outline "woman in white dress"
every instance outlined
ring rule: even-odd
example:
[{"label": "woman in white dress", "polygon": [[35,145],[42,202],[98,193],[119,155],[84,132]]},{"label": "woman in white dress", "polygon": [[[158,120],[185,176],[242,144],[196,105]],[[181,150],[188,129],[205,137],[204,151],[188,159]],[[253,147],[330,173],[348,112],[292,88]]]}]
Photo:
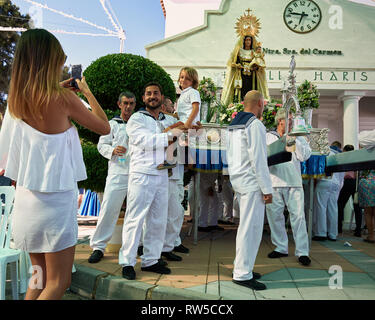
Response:
[{"label": "woman in white dress", "polygon": [[[48,31],[41,29],[33,29],[24,32],[18,42],[13,63],[7,109],[0,133],[0,167],[5,168],[5,175],[17,182],[16,194],[13,211],[13,239],[15,247],[27,251],[30,255],[34,271],[25,299],[61,299],[65,291],[70,285],[73,260],[78,233],[78,227],[76,219],[77,207],[77,182],[87,178],[78,133],[71,120],[101,135],[106,135],[111,131],[106,115],[86,84],[84,76],[81,80],[76,80],[79,90],[69,87],[70,80],[59,83],[66,57],[58,40]],[[84,94],[92,109],[92,113],[87,109],[73,91],[79,91]]]}]

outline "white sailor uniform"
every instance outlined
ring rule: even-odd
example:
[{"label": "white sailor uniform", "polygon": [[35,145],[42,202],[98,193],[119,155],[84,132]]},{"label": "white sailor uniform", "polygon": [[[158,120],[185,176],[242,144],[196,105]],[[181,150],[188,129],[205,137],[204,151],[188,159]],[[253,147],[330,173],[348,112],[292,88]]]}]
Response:
[{"label": "white sailor uniform", "polygon": [[[167,221],[166,232],[163,249],[161,250],[164,252],[169,252],[173,251],[173,249],[181,244],[180,233],[183,222],[184,216],[184,209],[181,203],[183,198],[181,200],[181,185],[183,189],[183,180],[184,166],[181,161],[179,157],[176,158],[177,163],[175,168],[172,168],[172,175],[169,179],[168,188],[168,216]],[[165,119],[161,121],[165,129],[166,128],[176,123],[177,119],[169,115],[165,115]],[[177,154],[181,156],[179,147],[177,150]],[[170,146],[175,148],[178,146]]]},{"label": "white sailor uniform", "polygon": [[[107,244],[111,238],[124,200],[127,194],[128,186],[129,162],[128,137],[126,131],[126,123],[120,117],[116,117],[109,121],[111,129],[110,133],[100,137],[97,147],[100,154],[104,157],[108,159],[108,174],[106,179],[106,183],[98,221],[95,231],[90,240],[90,247],[94,250],[99,250],[104,252]],[[112,155],[113,151],[118,146],[124,146],[127,150],[124,156]]]},{"label": "white sailor uniform", "polygon": [[162,124],[159,122],[165,118],[164,113],[159,113],[159,117],[157,121],[150,113],[145,110],[140,110],[132,115],[127,124],[126,130],[129,138],[130,165],[129,170],[129,188],[127,198],[127,206],[122,235],[122,246],[119,253],[119,264],[123,266],[135,266],[136,262],[137,250],[140,240],[142,232],[143,224],[145,224],[143,239],[143,252],[141,266],[146,267],[151,266],[157,263],[162,251],[165,235],[168,210],[168,170],[157,170],[157,166],[165,161],[165,148],[168,147],[168,137],[167,133],[162,133]]},{"label": "white sailor uniform", "polygon": [[[270,172],[273,189],[273,199],[272,203],[266,205],[267,218],[271,231],[271,241],[276,246],[275,251],[288,255],[288,238],[285,226],[284,208],[287,206],[290,217],[291,226],[295,243],[295,254],[297,257],[304,256],[308,256],[309,252],[309,248],[304,209],[304,194],[302,182],[300,162],[305,161],[311,156],[311,149],[306,139],[302,137],[296,137],[296,150],[292,154],[292,160],[288,162],[275,165],[270,167]],[[277,132],[268,132],[266,136],[268,145],[280,139]]]},{"label": "white sailor uniform", "polygon": [[[343,185],[345,172],[336,172],[338,173],[333,173],[331,178],[323,179],[318,180],[315,188],[313,212],[313,236],[328,237],[331,239],[336,239],[338,231],[338,205],[337,203],[340,191]],[[334,154],[339,153],[331,148],[329,156]]]},{"label": "white sailor uniform", "polygon": [[240,211],[240,221],[237,233],[236,242],[236,257],[234,262],[233,279],[242,281],[252,279],[253,275],[252,272],[261,240],[263,230],[264,214],[265,206],[263,196],[265,194],[272,194],[272,185],[267,164],[266,134],[266,130],[262,122],[255,117],[252,113],[244,112],[239,112],[228,128],[227,156],[230,181],[235,192],[238,200]]}]

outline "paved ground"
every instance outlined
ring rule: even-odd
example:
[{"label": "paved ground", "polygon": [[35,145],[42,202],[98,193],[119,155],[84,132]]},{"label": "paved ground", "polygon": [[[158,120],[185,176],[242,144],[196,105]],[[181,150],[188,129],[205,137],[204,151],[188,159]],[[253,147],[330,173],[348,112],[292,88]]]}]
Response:
[{"label": "paved ground", "polygon": [[[310,254],[313,263],[308,267],[301,266],[294,255],[294,241],[290,241],[288,258],[270,259],[266,255],[274,249],[268,230],[265,230],[255,265],[255,271],[263,275],[261,281],[267,285],[267,291],[253,291],[234,284],[231,279],[235,249],[236,226],[224,226],[224,232],[199,233],[198,244],[194,246],[192,237],[185,237],[183,244],[191,249],[189,254],[180,254],[183,258],[183,262],[167,262],[172,271],[171,275],[161,275],[140,271],[139,258],[136,267],[137,277],[135,281],[128,281],[121,277],[121,267],[118,263],[117,253],[106,253],[102,261],[96,264],[90,264],[86,261],[92,251],[87,242],[95,228],[95,224],[79,226],[80,242],[76,247],[75,264],[77,271],[73,276],[72,287],[64,296],[63,300],[110,299],[149,299],[153,300],[186,299],[262,300],[266,299],[289,300],[375,300],[375,245],[364,242],[362,238],[356,238],[346,231],[336,242],[326,241],[312,243]],[[183,234],[188,232],[190,224],[184,223]],[[7,288],[7,299],[11,299],[9,282]],[[293,235],[289,232],[290,240]],[[349,242],[351,246],[344,244]]]},{"label": "paved ground", "polygon": [[[231,283],[231,276],[235,251],[236,226],[225,226],[225,232],[199,233],[198,245],[194,246],[192,242],[192,237],[186,237],[182,243],[191,249],[189,254],[180,254],[183,258],[183,262],[169,262],[168,265],[173,272],[169,275],[160,275],[141,271],[139,262],[135,268],[137,277],[133,284],[142,283],[147,288],[176,288],[182,294],[198,293],[212,297],[224,299],[256,300],[261,299],[332,300],[375,299],[375,244],[364,243],[362,238],[355,238],[347,231],[335,242],[328,241],[318,242],[313,241],[310,254],[313,263],[308,267],[301,266],[294,255],[294,243],[291,239],[289,246],[289,257],[277,259],[269,259],[266,255],[274,249],[270,239],[269,233],[265,230],[255,265],[255,270],[263,275],[261,281],[266,284],[268,289],[263,291],[253,291]],[[121,267],[118,263],[117,253],[106,253],[102,261],[96,264],[90,264],[86,261],[91,251],[86,237],[93,231],[94,226],[80,226],[82,241],[76,248],[75,264],[77,268],[84,267],[94,269],[105,277],[110,276],[126,285],[132,282],[121,278]],[[183,233],[187,233],[190,224],[184,223]],[[346,246],[345,242],[349,242],[352,246]],[[289,232],[290,240],[293,235]]]}]

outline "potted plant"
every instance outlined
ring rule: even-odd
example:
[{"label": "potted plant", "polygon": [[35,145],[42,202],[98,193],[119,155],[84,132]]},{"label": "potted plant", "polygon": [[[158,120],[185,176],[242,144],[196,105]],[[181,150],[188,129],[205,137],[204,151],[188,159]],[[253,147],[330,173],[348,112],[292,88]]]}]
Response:
[{"label": "potted plant", "polygon": [[199,84],[198,89],[201,99],[201,122],[203,123],[207,123],[211,120],[213,113],[214,112],[212,108],[214,108],[213,103],[216,99],[216,94],[217,88],[212,79],[210,78],[203,77]]},{"label": "potted plant", "polygon": [[317,89],[318,87],[306,79],[297,89],[297,93],[300,107],[304,118],[307,124],[307,126],[311,128],[312,120],[312,113],[313,109],[319,108],[319,97],[320,95]]}]

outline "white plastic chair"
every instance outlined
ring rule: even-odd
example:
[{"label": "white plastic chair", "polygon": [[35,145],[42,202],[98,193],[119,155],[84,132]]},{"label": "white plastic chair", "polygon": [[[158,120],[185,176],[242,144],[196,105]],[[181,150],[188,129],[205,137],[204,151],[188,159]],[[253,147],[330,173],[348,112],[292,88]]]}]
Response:
[{"label": "white plastic chair", "polygon": [[20,258],[21,250],[14,249],[10,249],[9,246],[11,234],[11,211],[13,206],[13,202],[15,193],[15,188],[12,186],[0,186],[0,195],[3,194],[5,195],[5,205],[3,206],[4,210],[3,214],[0,217],[0,286],[0,300],[5,300],[6,274],[6,269],[8,264],[10,264],[11,276],[12,291],[12,295],[14,300],[18,300],[19,287],[18,282],[18,263]]}]

